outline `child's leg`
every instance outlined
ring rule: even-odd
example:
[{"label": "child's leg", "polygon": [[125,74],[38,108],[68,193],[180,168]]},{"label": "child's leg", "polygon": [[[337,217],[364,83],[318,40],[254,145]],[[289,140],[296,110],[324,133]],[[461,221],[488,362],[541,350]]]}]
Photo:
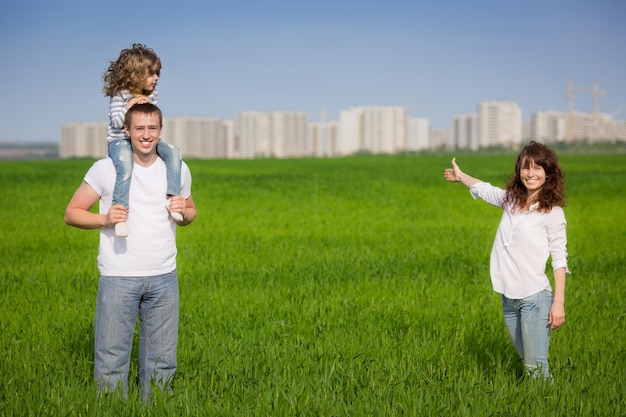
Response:
[{"label": "child's leg", "polygon": [[181,189],[181,156],[178,148],[165,142],[164,140],[160,139],[157,148],[157,153],[165,163],[167,171],[167,195],[175,196],[180,195]]},{"label": "child's leg", "polygon": [[109,143],[108,149],[109,151],[109,156],[112,160],[116,169],[116,180],[112,197],[112,204],[120,204],[129,209],[129,193],[133,164],[132,147],[129,139],[119,139]]}]

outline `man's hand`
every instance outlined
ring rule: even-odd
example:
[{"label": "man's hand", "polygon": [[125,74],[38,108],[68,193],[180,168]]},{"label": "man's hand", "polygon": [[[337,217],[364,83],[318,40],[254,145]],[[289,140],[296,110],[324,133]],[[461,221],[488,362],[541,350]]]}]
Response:
[{"label": "man's hand", "polygon": [[171,212],[175,212],[180,213],[184,220],[185,216],[186,200],[181,196],[171,196],[169,199],[169,208]]},{"label": "man's hand", "polygon": [[118,223],[125,222],[128,220],[128,212],[130,211],[121,205],[118,204],[111,206],[106,216],[106,225],[109,226],[114,225]]}]

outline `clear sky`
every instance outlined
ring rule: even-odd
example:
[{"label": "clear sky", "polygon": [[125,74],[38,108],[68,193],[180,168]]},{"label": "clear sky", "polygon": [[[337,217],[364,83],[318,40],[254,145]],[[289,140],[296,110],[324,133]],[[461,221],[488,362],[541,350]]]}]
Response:
[{"label": "clear sky", "polygon": [[[456,0],[308,0],[138,1],[6,0],[0,7],[0,142],[59,141],[62,124],[79,121],[106,121],[109,101],[102,93],[102,76],[110,60],[116,58],[120,50],[138,42],[155,49],[164,63],[159,84],[159,105],[166,116],[205,116],[231,120],[243,111],[289,110],[307,113],[310,121],[339,119],[340,110],[354,106],[395,105],[408,107],[410,117],[428,118],[433,128],[450,128],[455,114],[475,112],[479,102],[486,100],[516,101],[521,107],[524,121],[540,109],[567,111],[567,84],[570,80],[577,89],[591,88],[596,83],[606,95],[600,98],[600,110],[626,120],[626,1],[618,0]],[[592,112],[592,94],[581,92],[575,95],[575,110]]]}]

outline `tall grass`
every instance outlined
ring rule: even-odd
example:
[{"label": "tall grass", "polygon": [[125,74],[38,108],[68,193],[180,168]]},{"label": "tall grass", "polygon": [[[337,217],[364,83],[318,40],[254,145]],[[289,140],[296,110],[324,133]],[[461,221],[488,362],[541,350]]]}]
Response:
[{"label": "tall grass", "polygon": [[[497,295],[491,290],[488,274],[489,251],[501,212],[473,199],[462,185],[445,183],[441,173],[449,164],[450,156],[360,157],[340,159],[219,161],[190,160],[198,218],[194,224],[178,230],[181,318],[178,369],[173,396],[157,394],[148,408],[132,394],[127,402],[113,398],[97,399],[92,381],[93,313],[98,275],[95,261],[98,233],[70,228],[61,220],[64,208],[92,160],[4,162],[0,165],[1,278],[0,283],[0,346],[5,357],[0,366],[0,414],[11,416],[34,415],[114,415],[343,416],[377,415],[498,416],[506,415],[579,416],[625,416],[626,410],[622,387],[626,381],[626,342],[624,338],[625,253],[626,156],[622,155],[561,155],[561,161],[567,175],[570,270],[566,300],[567,324],[552,336],[551,363],[556,382],[552,385],[526,380],[504,328]],[[456,160],[466,172],[501,186],[513,167],[515,155],[461,155]]]}]

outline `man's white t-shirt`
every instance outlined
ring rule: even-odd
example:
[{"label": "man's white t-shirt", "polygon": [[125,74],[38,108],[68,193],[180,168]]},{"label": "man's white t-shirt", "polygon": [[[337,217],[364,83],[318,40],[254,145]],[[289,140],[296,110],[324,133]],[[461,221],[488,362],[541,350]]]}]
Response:
[{"label": "man's white t-shirt", "polygon": [[[101,276],[152,276],[168,273],[176,269],[176,225],[169,215],[166,205],[166,192],[167,186],[165,162],[158,158],[150,167],[144,167],[134,163],[129,196],[129,212],[127,224],[129,235],[125,239],[115,236],[114,227],[101,228],[98,261],[98,266]],[[111,205],[116,173],[114,165],[109,157],[95,162],[85,176],[84,181],[88,184],[100,195],[99,210],[100,214],[106,214]],[[181,172],[181,196],[186,199],[191,196],[191,175],[187,166],[183,161]]]}]

